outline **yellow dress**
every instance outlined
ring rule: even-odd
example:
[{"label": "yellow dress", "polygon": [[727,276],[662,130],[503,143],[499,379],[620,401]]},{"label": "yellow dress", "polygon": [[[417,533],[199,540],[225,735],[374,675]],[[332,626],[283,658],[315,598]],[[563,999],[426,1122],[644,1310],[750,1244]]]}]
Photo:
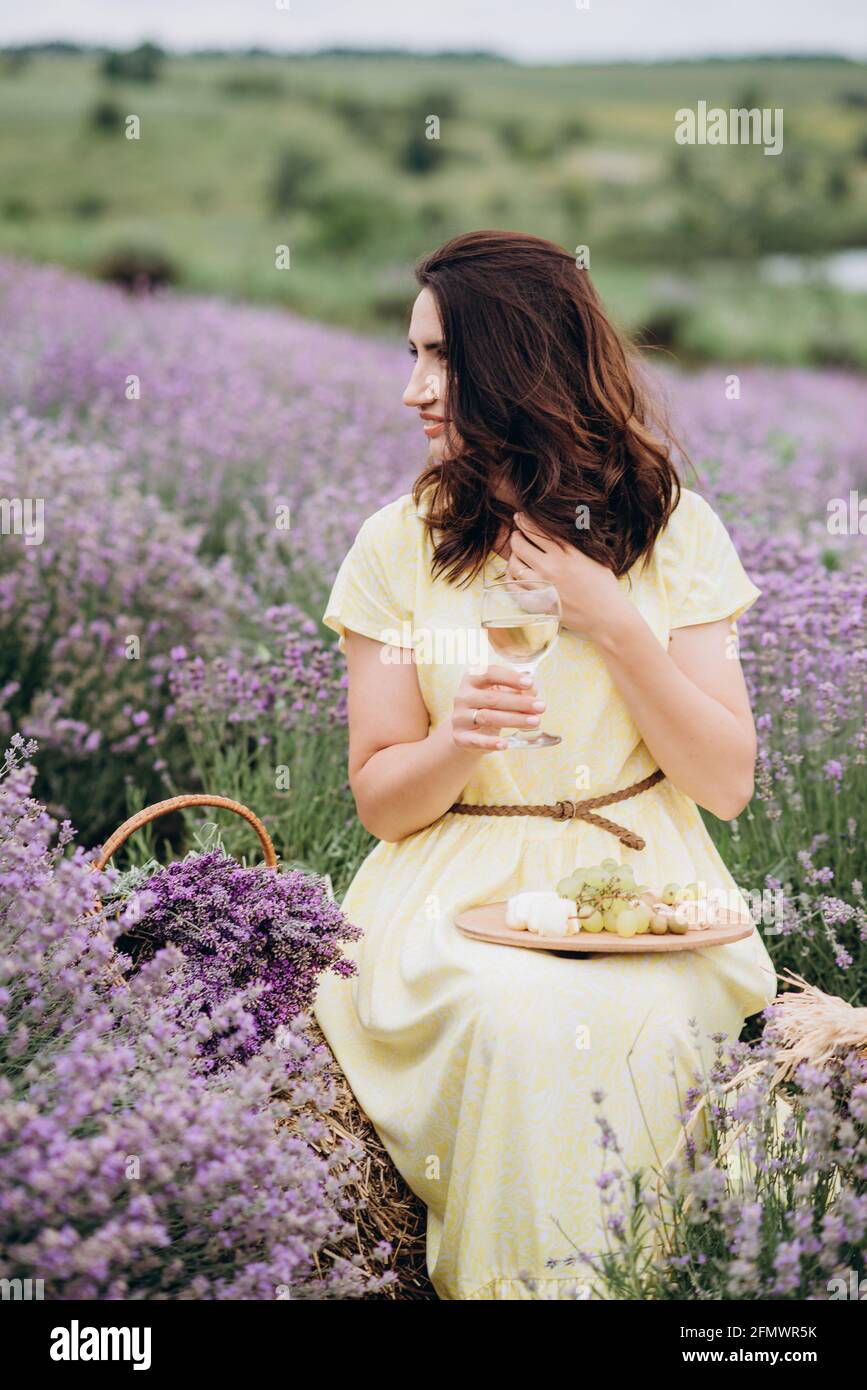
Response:
[{"label": "yellow dress", "polygon": [[[365,934],[346,953],[357,962],[357,976],[322,978],[315,1014],[360,1104],[406,1181],[428,1206],[427,1262],[437,1295],[451,1301],[573,1297],[582,1270],[547,1265],[580,1249],[594,1252],[604,1244],[598,1176],[613,1164],[600,1147],[596,1090],[630,1168],[666,1160],[679,1134],[678,1099],[713,1053],[712,1032],[737,1037],[745,1018],[768,1004],[777,990],[773,968],[760,935],[720,948],[646,956],[568,957],[469,940],[453,925],[455,912],[532,888],[551,888],[572,869],[610,856],[632,864],[638,881],[659,887],[670,880],[736,888],[692,800],[667,780],[611,809],[611,817],[647,840],[640,853],[583,820],[471,817],[450,813],[397,843],[379,842],[363,861],[342,902],[346,914]],[[387,504],[364,522],[335,579],[323,620],[343,638],[344,628],[411,650],[415,634],[418,680],[433,728],[450,716],[454,692],[479,649],[459,635],[478,632],[483,574],[465,589],[430,577],[431,544],[409,493]],[[547,706],[541,726],[562,736],[560,745],[537,750],[503,750],[485,754],[459,799],[475,803],[550,802],[620,790],[656,768],[595,644],[565,629],[535,677]],[[722,521],[699,494],[686,488],[644,571],[640,561],[620,582],[664,647],[671,628],[742,615],[762,592],[749,580]],[[491,551],[485,575],[503,574],[504,562]]]}]

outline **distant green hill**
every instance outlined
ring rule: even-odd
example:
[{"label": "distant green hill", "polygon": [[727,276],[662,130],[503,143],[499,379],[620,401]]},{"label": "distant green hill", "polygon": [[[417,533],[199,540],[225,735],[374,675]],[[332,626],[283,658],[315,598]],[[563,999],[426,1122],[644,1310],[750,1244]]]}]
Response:
[{"label": "distant green hill", "polygon": [[[723,353],[861,362],[854,312],[819,289],[778,290],[756,281],[756,262],[771,253],[814,255],[867,244],[867,70],[863,64],[825,56],[615,65],[525,66],[487,54],[419,56],[332,51],[311,56],[152,56],[140,72],[128,57],[51,45],[52,51],[8,51],[0,57],[0,250],[134,281],[136,274],[221,294],[281,302],[305,314],[391,332],[402,321],[412,289],[411,262],[445,237],[475,226],[516,227],[591,250],[591,271],[626,322],[689,355]],[[674,141],[675,112],[702,100],[710,106],[783,108],[784,153],[768,158],[759,147],[682,146]],[[289,270],[274,267],[278,246],[289,246]],[[125,138],[130,116],[138,120],[140,139]],[[440,138],[428,138],[435,117]]]}]

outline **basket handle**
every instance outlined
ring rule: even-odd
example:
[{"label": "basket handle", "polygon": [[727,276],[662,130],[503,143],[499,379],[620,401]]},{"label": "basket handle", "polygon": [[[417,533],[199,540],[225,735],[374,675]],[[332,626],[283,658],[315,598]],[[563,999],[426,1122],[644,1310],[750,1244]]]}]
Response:
[{"label": "basket handle", "polygon": [[251,810],[241,803],[222,796],[202,794],[184,794],[156,803],[144,808],[126,820],[105,843],[97,860],[93,861],[93,868],[97,871],[103,871],[113,855],[136,830],[171,811],[197,806],[209,806],[231,810],[246,820],[256,832],[262,847],[264,860],[267,867],[276,868],[277,858],[271,837],[263,824]]}]

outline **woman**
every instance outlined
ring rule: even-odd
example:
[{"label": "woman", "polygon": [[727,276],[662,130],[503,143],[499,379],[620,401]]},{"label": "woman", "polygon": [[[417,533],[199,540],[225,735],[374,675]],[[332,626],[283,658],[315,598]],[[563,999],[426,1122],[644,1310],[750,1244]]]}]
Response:
[{"label": "woman", "polygon": [[[630,1168],[665,1160],[678,1136],[678,1099],[712,1050],[708,1034],[735,1035],[775,994],[775,975],[760,936],[715,949],[652,955],[571,957],[471,941],[453,925],[456,912],[533,888],[550,888],[575,868],[619,857],[645,885],[693,881],[738,892],[696,809],[734,819],[752,797],[755,731],[737,651],[735,621],[758,597],[719,518],[697,493],[679,486],[669,451],[587,276],[560,247],[530,236],[485,230],[456,238],[421,262],[409,336],[414,368],[403,401],[420,416],[431,454],[414,488],[365,520],[335,580],[323,621],[338,632],[349,670],[350,781],[361,821],[380,841],[357,872],[342,907],[365,934],[351,949],[357,977],[324,979],[315,1013],[347,1077],[401,1173],[428,1206],[427,1266],[440,1299],[575,1298],[575,1273],[548,1263],[604,1243],[597,1177],[603,1167],[593,1095],[599,1091]],[[562,635],[540,669],[542,692],[505,665],[472,665],[484,580],[505,575],[554,582],[562,599]],[[660,780],[611,810],[633,848],[586,820],[462,814],[452,805],[551,803],[623,790],[660,768]],[[506,749],[503,728],[540,726],[563,742],[536,750]],[[418,660],[418,633],[444,635],[435,660]]]}]

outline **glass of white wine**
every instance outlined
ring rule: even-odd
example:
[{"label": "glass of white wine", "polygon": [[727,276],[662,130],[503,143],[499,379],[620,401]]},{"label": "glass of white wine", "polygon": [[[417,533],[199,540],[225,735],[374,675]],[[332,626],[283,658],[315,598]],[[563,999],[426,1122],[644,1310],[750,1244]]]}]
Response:
[{"label": "glass of white wine", "polygon": [[[559,635],[561,619],[561,604],[558,590],[550,582],[538,579],[501,578],[488,583],[483,587],[481,624],[498,659],[520,671],[534,675],[538,665],[552,649]],[[537,748],[556,745],[562,742],[561,736],[530,727],[500,730],[509,748]]]}]

